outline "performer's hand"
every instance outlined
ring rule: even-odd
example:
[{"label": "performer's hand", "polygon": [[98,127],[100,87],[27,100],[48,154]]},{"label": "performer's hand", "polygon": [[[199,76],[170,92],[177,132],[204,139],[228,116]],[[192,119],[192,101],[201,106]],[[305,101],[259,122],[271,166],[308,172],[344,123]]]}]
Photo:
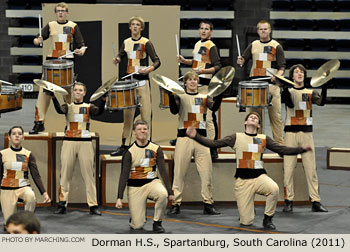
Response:
[{"label": "performer's hand", "polygon": [[47,192],[44,192],[43,195],[44,198],[43,203],[50,203],[51,201],[51,200]]},{"label": "performer's hand", "polygon": [[144,68],[139,68],[138,71],[139,73],[144,75],[148,74],[151,70],[150,71],[150,67],[142,67]]},{"label": "performer's hand", "polygon": [[237,59],[237,64],[241,66],[242,67],[244,65],[245,61],[243,57],[242,56],[238,56]]},{"label": "performer's hand", "polygon": [[75,54],[79,56],[83,56],[85,52],[86,48],[87,47],[83,47],[79,49],[75,49],[74,52]]},{"label": "performer's hand", "polygon": [[112,62],[114,63],[112,64],[116,64],[115,65],[119,63],[120,62],[120,58],[118,56],[117,58],[113,58]]},{"label": "performer's hand", "polygon": [[193,71],[197,73],[199,75],[204,73],[204,69],[200,67],[198,68],[194,68]]},{"label": "performer's hand", "polygon": [[188,127],[186,131],[186,134],[191,138],[195,138],[195,137],[197,133],[196,129],[193,127]]},{"label": "performer's hand", "polygon": [[54,93],[53,92],[46,89],[43,89],[43,92],[47,95],[53,97],[54,95]]},{"label": "performer's hand", "polygon": [[118,198],[115,206],[116,208],[121,209],[123,205],[122,200],[119,198]]},{"label": "performer's hand", "polygon": [[312,151],[312,147],[310,146],[304,146],[301,148],[305,151]]},{"label": "performer's hand", "polygon": [[43,41],[43,37],[41,36],[36,37],[38,38],[34,38],[33,43],[36,45],[40,45],[38,44],[42,45]]},{"label": "performer's hand", "polygon": [[171,200],[172,204],[175,200],[175,196],[173,195],[169,195],[168,199],[169,199],[170,202]]},{"label": "performer's hand", "polygon": [[177,58],[177,62],[182,63],[186,62],[185,61],[185,59],[182,55],[178,55]]}]

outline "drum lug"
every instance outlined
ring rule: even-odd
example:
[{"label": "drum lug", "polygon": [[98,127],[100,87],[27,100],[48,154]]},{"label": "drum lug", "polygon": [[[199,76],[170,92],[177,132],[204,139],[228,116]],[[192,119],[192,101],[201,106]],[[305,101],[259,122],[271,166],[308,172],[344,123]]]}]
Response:
[{"label": "drum lug", "polygon": [[237,95],[236,100],[236,107],[240,107],[240,97],[241,96]]}]

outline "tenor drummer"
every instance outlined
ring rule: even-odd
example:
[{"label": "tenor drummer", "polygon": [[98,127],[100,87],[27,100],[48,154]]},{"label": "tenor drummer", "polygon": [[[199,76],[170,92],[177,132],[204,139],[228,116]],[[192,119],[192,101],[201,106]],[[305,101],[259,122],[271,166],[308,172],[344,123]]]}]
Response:
[{"label": "tenor drummer", "polygon": [[[74,60],[74,54],[78,55],[80,56],[84,55],[86,49],[83,37],[77,24],[67,19],[68,17],[68,5],[63,2],[56,4],[54,11],[57,19],[58,20],[49,22],[41,31],[41,37],[39,34],[33,41],[35,45],[42,45],[43,41],[51,37],[52,39],[52,43],[49,55],[47,55],[46,59],[56,59],[61,56],[68,54],[65,58],[66,59]],[[33,129],[28,133],[33,134],[37,134],[45,130],[44,124],[45,118],[50,102],[50,96],[45,94],[42,88],[40,88],[35,110],[35,120]],[[67,88],[68,94],[64,98],[66,102],[71,103],[71,90]],[[73,41],[77,47],[74,51],[74,53],[70,53],[73,47]]]},{"label": "tenor drummer", "polygon": [[[259,40],[253,41],[245,50],[242,55],[237,57],[237,64],[242,66],[251,59],[253,60],[250,74],[250,78],[271,76],[271,82],[275,82],[275,77],[271,73],[281,76],[283,75],[286,65],[284,53],[282,46],[275,40],[271,39],[270,35],[271,33],[271,26],[269,22],[265,20],[260,20],[257,25],[257,32],[259,36]],[[271,104],[273,105],[268,107],[269,116],[273,137],[276,142],[283,145],[283,129],[281,113],[281,91],[279,85],[269,85],[269,92],[272,97]],[[251,111],[256,111],[261,115],[263,110],[260,108],[252,108]]]},{"label": "tenor drummer", "polygon": [[[195,45],[193,52],[193,59],[186,59],[180,54],[177,59],[181,64],[191,65],[193,71],[195,71],[199,76],[199,84],[204,85],[198,90],[201,92],[207,94],[208,92],[208,86],[213,75],[221,68],[221,64],[217,46],[212,42],[211,38],[213,31],[213,24],[208,20],[202,20],[199,25],[199,31],[200,39]],[[218,128],[217,126],[215,113],[213,113],[209,110],[210,111],[207,115],[206,121],[207,127],[208,135],[210,139],[217,139],[217,132]],[[210,150],[212,159],[216,159],[218,155],[217,149],[211,148]]]},{"label": "tenor drummer", "polygon": [[[116,65],[120,62],[123,57],[127,57],[128,60],[127,71],[128,74],[136,73],[132,77],[138,81],[137,94],[140,98],[141,107],[140,108],[141,119],[149,124],[149,140],[151,137],[152,128],[151,119],[152,112],[151,107],[151,99],[150,88],[149,73],[157,69],[160,65],[160,60],[156,53],[154,46],[148,38],[143,37],[141,33],[145,26],[144,20],[141,17],[135,16],[130,18],[129,23],[129,28],[131,32],[131,37],[123,41],[119,52],[115,59],[114,57],[112,62]],[[112,156],[121,156],[131,143],[131,136],[133,123],[135,112],[135,108],[131,108],[123,110],[124,122],[122,136],[122,145],[116,150],[111,153]],[[148,57],[150,57],[153,63],[152,65],[148,66]]]}]

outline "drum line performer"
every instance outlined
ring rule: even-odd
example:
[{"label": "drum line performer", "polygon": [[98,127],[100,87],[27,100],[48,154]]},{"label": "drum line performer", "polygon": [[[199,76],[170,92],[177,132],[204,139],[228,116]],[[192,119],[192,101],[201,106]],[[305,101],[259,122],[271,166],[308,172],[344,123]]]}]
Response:
[{"label": "drum line performer", "polygon": [[[38,34],[33,43],[38,46],[42,44],[45,39],[52,38],[52,42],[49,55],[47,55],[46,59],[56,59],[70,52],[73,47],[73,41],[77,47],[72,55],[67,55],[64,59],[74,60],[74,54],[78,55],[83,56],[86,50],[83,37],[77,24],[67,19],[69,13],[67,4],[63,2],[56,4],[56,5],[54,10],[57,20],[49,22],[41,31],[42,37]],[[34,126],[30,134],[37,134],[45,130],[44,124],[46,115],[50,102],[50,96],[45,94],[42,88],[40,88],[35,109],[35,117]],[[69,104],[71,101],[71,87],[67,89],[68,95],[64,95],[64,100]]]},{"label": "drum line performer", "polygon": [[265,148],[267,148],[282,155],[296,155],[311,150],[310,146],[302,147],[288,147],[278,144],[271,138],[263,134],[258,134],[258,130],[260,126],[260,114],[256,112],[250,112],[245,119],[245,133],[236,133],[219,140],[211,140],[202,136],[195,128],[191,127],[187,128],[187,135],[205,146],[219,148],[229,146],[233,148],[236,152],[237,166],[235,177],[236,178],[234,190],[240,217],[240,221],[241,225],[252,225],[255,217],[254,202],[255,194],[266,196],[266,204],[264,213],[263,226],[265,229],[274,230],[276,228],[272,221],[277,205],[279,190],[277,183],[270,178],[263,166],[263,155]]},{"label": "drum line performer", "polygon": [[[312,203],[312,212],[329,212],[320,202],[320,200],[317,172],[316,171],[316,165],[313,136],[312,133],[313,129],[312,106],[312,102],[322,107],[325,104],[327,95],[327,84],[323,86],[321,95],[315,90],[311,90],[304,87],[304,81],[307,76],[307,72],[304,66],[300,64],[290,67],[289,77],[296,85],[292,88],[283,87],[282,98],[286,105],[286,118],[284,130],[285,132],[285,144],[288,146],[294,147],[302,145],[310,145],[313,150],[301,155],[303,165],[308,187],[309,196]],[[285,203],[284,212],[293,212],[294,187],[294,173],[297,160],[297,156],[284,156],[284,169]]]},{"label": "drum line performer", "polygon": [[[127,57],[128,61],[127,68],[127,73],[130,74],[136,72],[132,77],[138,81],[138,85],[136,92],[140,99],[141,106],[140,109],[141,119],[147,122],[150,133],[148,137],[151,139],[152,125],[151,119],[152,115],[151,98],[149,75],[149,73],[157,69],[161,65],[160,60],[151,41],[147,38],[143,37],[141,33],[145,26],[144,19],[138,16],[130,17],[129,24],[129,28],[131,32],[131,37],[125,39],[116,58],[113,58],[113,62],[116,66],[120,62],[123,57]],[[124,120],[122,136],[122,142],[121,146],[111,153],[111,156],[121,156],[131,143],[131,136],[133,123],[136,109],[133,108],[123,110]],[[148,55],[154,63],[150,66],[148,66]]]},{"label": "drum line performer", "polygon": [[35,183],[40,192],[43,196],[43,203],[49,203],[51,200],[44,186],[39,172],[37,167],[36,160],[32,152],[22,147],[22,143],[24,139],[24,129],[20,126],[12,126],[8,133],[8,139],[10,143],[10,147],[0,151],[0,170],[1,192],[1,206],[4,218],[4,224],[7,220],[16,211],[18,198],[24,201],[24,210],[34,212],[36,204],[36,198],[29,181],[29,170]]},{"label": "drum line performer", "polygon": [[[199,76],[199,84],[204,85],[201,87],[199,87],[199,92],[207,94],[208,92],[208,86],[212,77],[222,66],[220,60],[219,52],[217,46],[212,42],[211,38],[213,31],[213,24],[208,20],[202,20],[199,25],[199,30],[200,40],[196,43],[192,52],[194,58],[190,59],[185,59],[181,54],[177,58],[178,62],[191,66],[193,71],[195,71]],[[210,139],[217,139],[218,132],[218,128],[216,118],[216,114],[209,110],[206,120],[208,135]],[[218,157],[218,153],[217,149],[213,148],[209,151],[211,152],[212,159],[216,159]]]},{"label": "drum line performer", "polygon": [[[242,66],[252,58],[252,65],[249,76],[253,79],[258,77],[271,76],[271,82],[275,82],[275,77],[271,75],[268,71],[280,76],[283,75],[286,65],[284,53],[282,46],[275,40],[270,38],[271,30],[271,26],[269,22],[265,20],[260,20],[257,25],[257,32],[259,36],[259,40],[253,41],[245,50],[242,55],[237,57],[237,64]],[[279,144],[283,144],[283,127],[281,113],[281,91],[279,85],[274,84],[269,86],[269,92],[272,98],[271,101],[272,106],[268,106],[268,110],[271,127],[274,140]],[[262,108],[250,108],[250,111],[256,111],[262,116]]]},{"label": "drum line performer", "polygon": [[[172,201],[175,199],[172,191],[169,177],[166,171],[163,152],[159,145],[148,140],[148,135],[149,129],[146,121],[138,120],[133,124],[133,132],[136,138],[135,142],[123,154],[121,173],[119,179],[118,193],[116,205],[116,208],[122,208],[122,201],[125,188],[127,183],[128,204],[131,218],[130,225],[131,229],[142,229],[147,220],[145,219],[147,199],[155,201],[155,210],[153,220],[153,232],[158,233],[166,232],[162,226],[162,220],[167,204],[167,198]],[[164,186],[158,176],[157,173],[163,178]]]}]

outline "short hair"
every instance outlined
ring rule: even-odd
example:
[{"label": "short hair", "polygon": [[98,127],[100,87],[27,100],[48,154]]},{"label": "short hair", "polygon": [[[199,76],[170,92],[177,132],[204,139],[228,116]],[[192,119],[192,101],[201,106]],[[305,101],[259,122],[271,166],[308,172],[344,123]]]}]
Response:
[{"label": "short hair", "polygon": [[257,116],[259,120],[259,125],[261,122],[261,117],[259,113],[257,112],[253,112],[255,111],[248,113],[245,118],[245,121],[247,121],[249,117],[249,116],[253,114]]},{"label": "short hair", "polygon": [[9,135],[11,135],[13,129],[17,128],[21,129],[23,135],[24,131],[24,130],[22,126],[13,126],[9,129],[8,134]]},{"label": "short hair", "polygon": [[295,64],[297,65],[293,65],[290,69],[289,73],[289,77],[292,81],[293,79],[294,70],[298,68],[304,72],[304,81],[307,77],[307,71],[305,67],[301,64]]},{"label": "short hair", "polygon": [[143,120],[137,120],[133,125],[133,130],[135,130],[138,125],[146,125],[149,130],[149,126],[147,122]]},{"label": "short hair", "polygon": [[271,31],[271,26],[270,22],[269,22],[266,20],[260,20],[257,24],[257,29],[259,29],[259,25],[262,24],[268,24],[268,27]]},{"label": "short hair", "polygon": [[206,20],[202,20],[199,25],[199,29],[200,28],[202,23],[207,24],[210,26],[210,30],[213,30],[214,28],[213,23],[211,21],[204,19]]},{"label": "short hair", "polygon": [[188,79],[194,77],[199,83],[199,77],[197,73],[192,70],[189,71],[185,73],[187,74],[185,74],[183,80],[184,78],[184,84],[186,83]]},{"label": "short hair", "polygon": [[76,85],[80,85],[84,87],[85,93],[87,90],[87,88],[85,84],[81,82],[76,82],[74,83],[72,89],[73,87],[73,90]]},{"label": "short hair", "polygon": [[59,2],[61,3],[57,3],[55,6],[54,12],[56,13],[56,8],[58,7],[65,8],[68,13],[68,5],[64,2]]},{"label": "short hair", "polygon": [[141,28],[144,29],[145,24],[143,23],[145,23],[142,17],[138,16],[134,16],[130,18],[129,23],[129,28],[131,25],[132,21],[136,20],[137,21],[141,23]]},{"label": "short hair", "polygon": [[35,232],[40,233],[40,229],[41,229],[40,223],[38,219],[34,214],[33,212],[27,211],[20,211],[13,214],[7,219],[6,223],[6,227],[7,227],[11,224],[18,225],[23,225],[24,229],[28,231],[28,233],[32,234]]}]

